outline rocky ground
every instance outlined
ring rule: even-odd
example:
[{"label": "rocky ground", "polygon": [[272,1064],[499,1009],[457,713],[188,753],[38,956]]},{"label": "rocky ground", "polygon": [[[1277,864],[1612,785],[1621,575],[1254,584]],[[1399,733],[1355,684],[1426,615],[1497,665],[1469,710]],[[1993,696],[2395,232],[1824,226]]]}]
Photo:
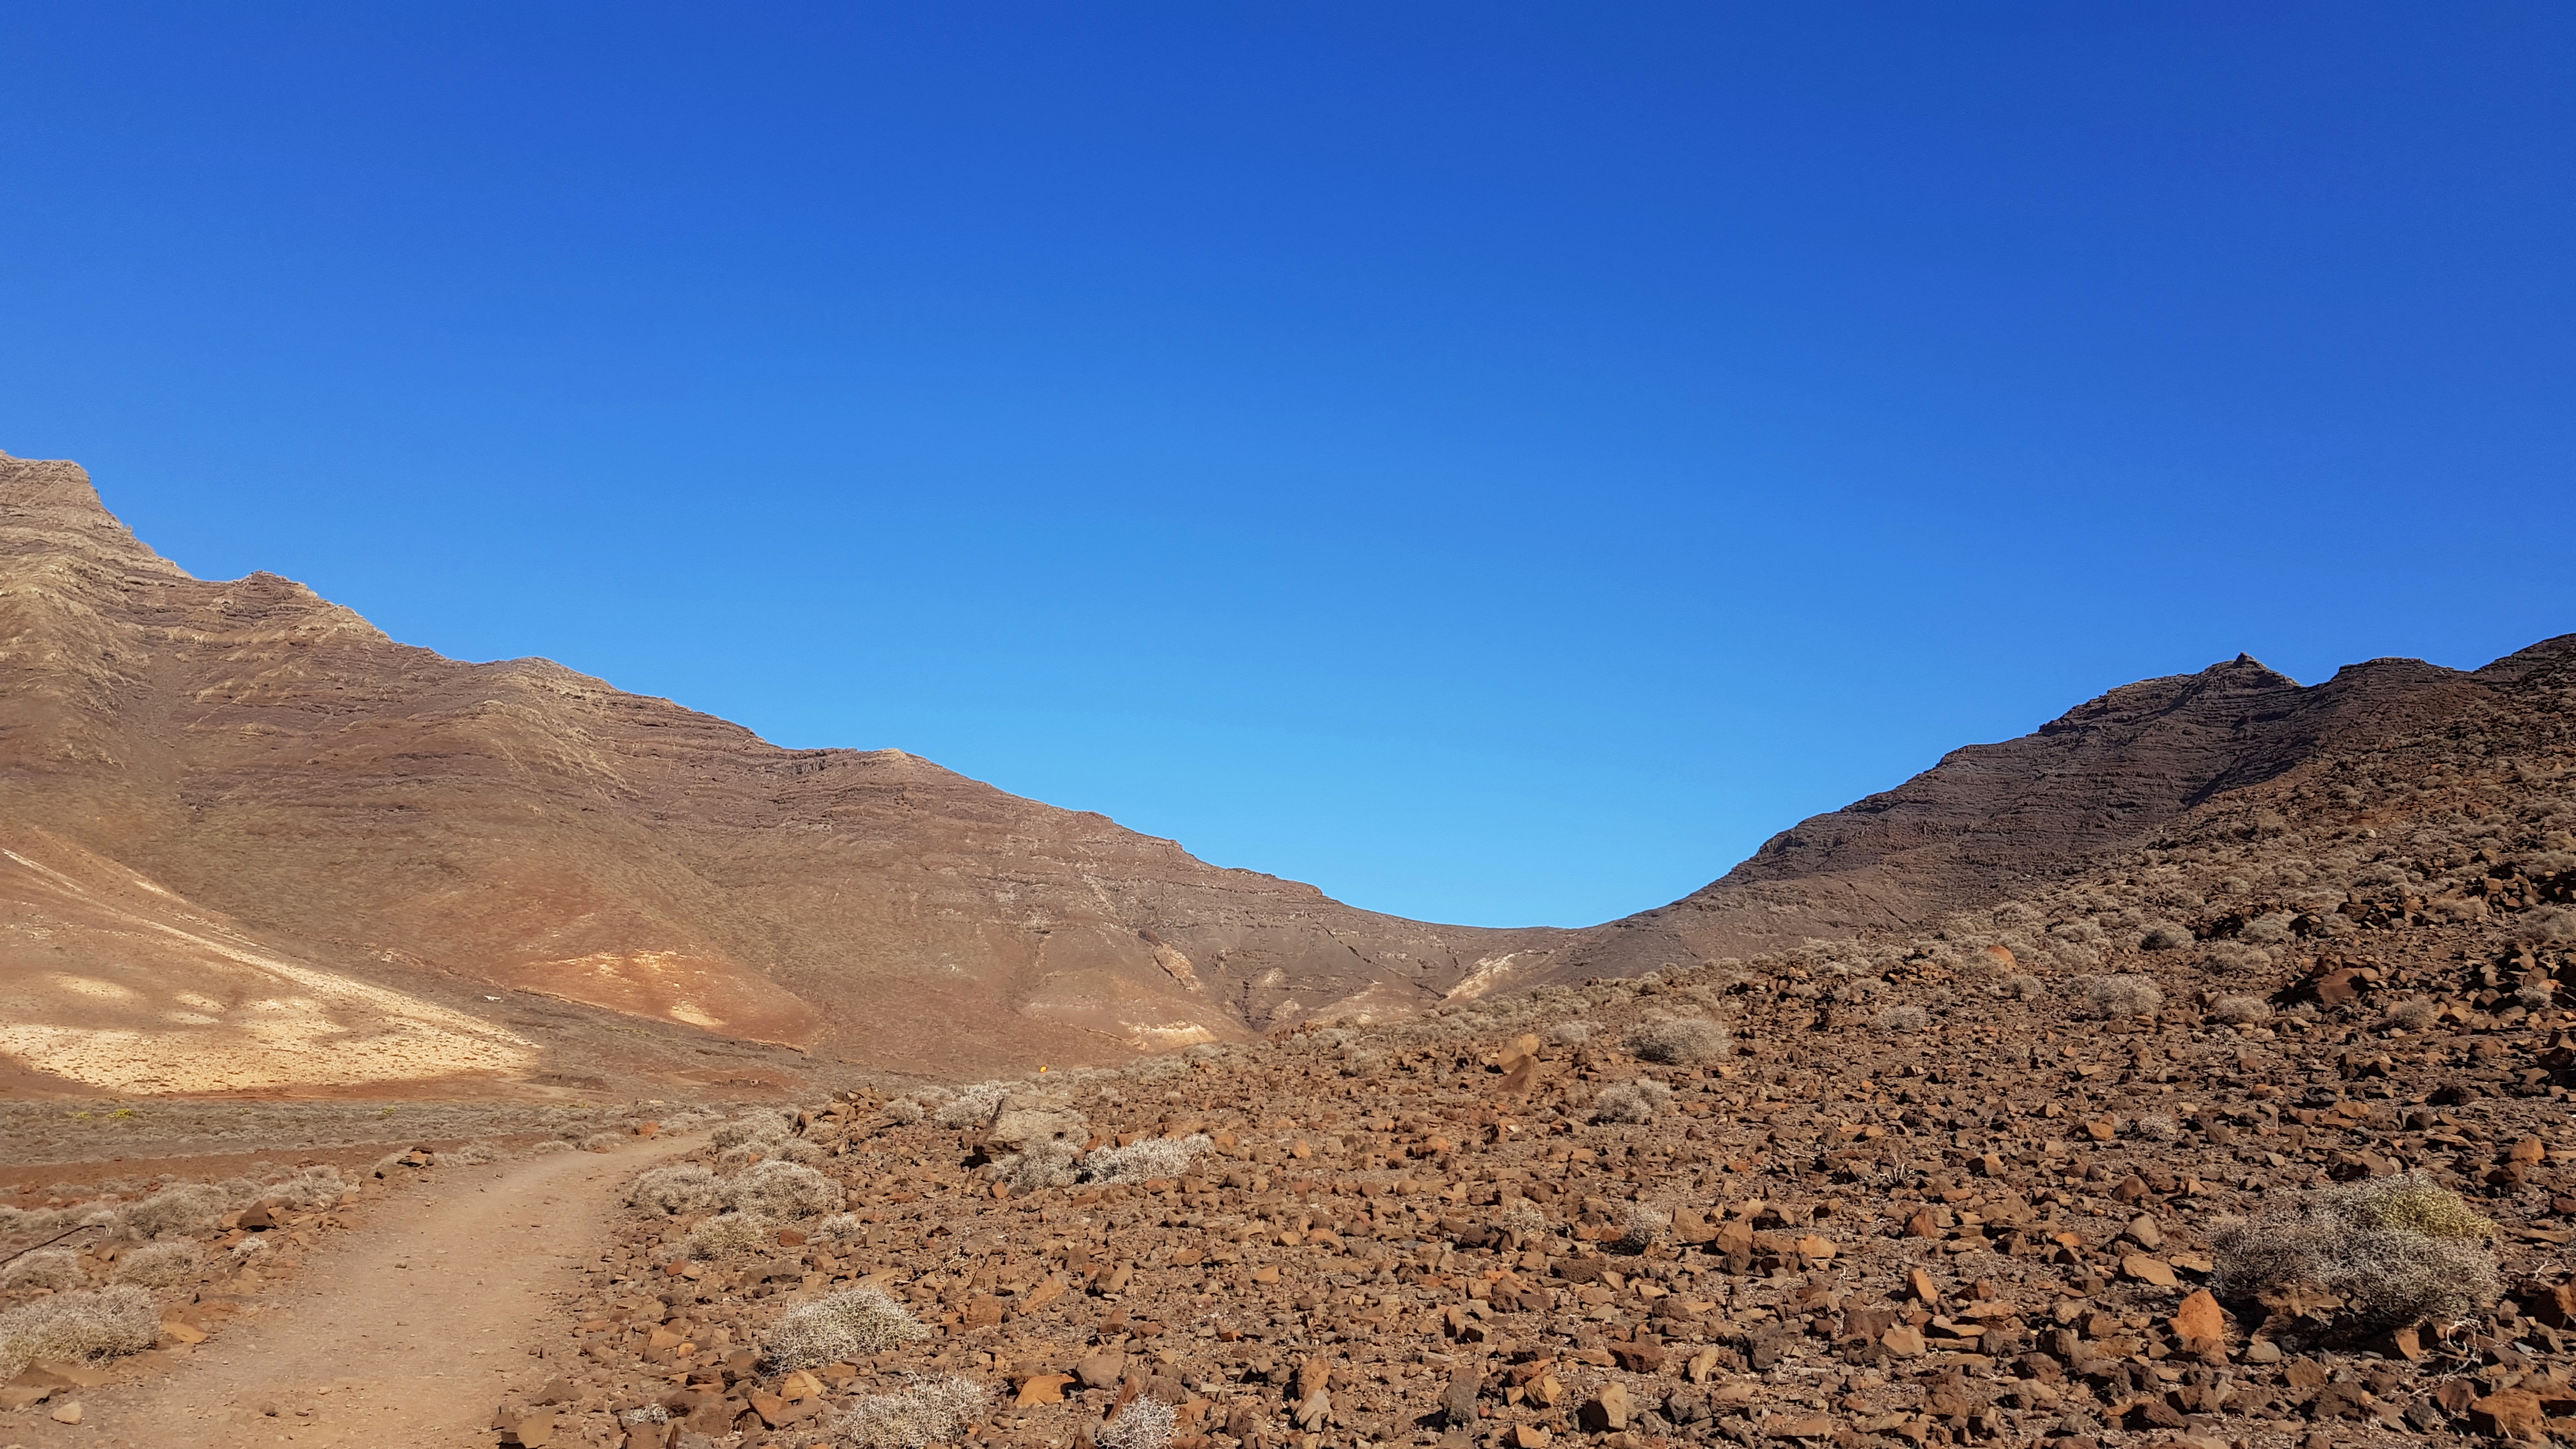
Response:
[{"label": "rocky ground", "polygon": [[1309,1024],[1248,1045],[1205,1045],[1121,1068],[908,1091],[850,1083],[832,1099],[736,1116],[685,1169],[644,1174],[493,1416],[497,1443],[903,1448],[957,1442],[1091,1449],[1351,1449],[1384,1444],[1652,1449],[1681,1442],[2338,1445],[2465,1437],[2576,1440],[2576,1287],[2569,1284],[2576,1049],[2576,787],[2566,678],[2520,678],[2514,714],[2455,717],[2219,795],[2098,869],[1921,930],[1455,1005],[1410,1022]]},{"label": "rocky ground", "polygon": [[[865,1091],[717,1134],[704,1178],[647,1183],[564,1329],[561,1371],[529,1433],[570,1443],[905,1443],[889,1405],[960,1375],[992,1395],[952,1431],[997,1444],[1277,1449],[1396,1443],[1539,1446],[1563,1435],[1618,1449],[1682,1442],[2350,1444],[2463,1436],[2576,1437],[2568,1265],[2576,1144],[2567,1102],[2576,1028],[2559,995],[2576,960],[2576,826],[2565,743],[2498,757],[2451,735],[2409,741],[2393,760],[2339,762],[2230,797],[2093,877],[1898,941],[1835,945],[1496,1002],[1390,1027],[1310,1027],[1249,1048],[1205,1047],[1125,1069],[890,1096]],[[2398,1189],[2466,1206],[2447,1283],[2399,1283],[2400,1261],[2345,1252],[2358,1228],[2325,1212],[2292,1226],[2335,1269],[2260,1281],[2236,1222],[2308,1201],[2386,1201]],[[816,1363],[790,1316],[866,1285],[905,1305],[927,1336]],[[1168,1404],[1167,1430],[1126,1400]]]}]

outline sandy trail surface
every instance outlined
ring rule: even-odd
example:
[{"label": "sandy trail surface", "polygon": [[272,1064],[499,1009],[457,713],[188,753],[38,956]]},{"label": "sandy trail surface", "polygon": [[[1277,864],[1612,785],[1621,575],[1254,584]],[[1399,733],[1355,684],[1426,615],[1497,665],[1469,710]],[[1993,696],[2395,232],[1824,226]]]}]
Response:
[{"label": "sandy trail surface", "polygon": [[10,1445],[234,1449],[238,1446],[462,1446],[495,1443],[490,1419],[507,1391],[537,1388],[563,1367],[529,1352],[547,1339],[560,1346],[559,1299],[575,1288],[580,1264],[597,1252],[624,1186],[637,1172],[699,1144],[694,1136],[607,1154],[559,1152],[486,1169],[457,1169],[409,1197],[371,1209],[370,1221],[314,1252],[299,1275],[250,1299],[257,1308],[225,1322],[205,1345],[167,1357],[166,1371],[81,1392],[82,1423],[70,1427],[49,1420],[50,1402],[0,1433]]}]

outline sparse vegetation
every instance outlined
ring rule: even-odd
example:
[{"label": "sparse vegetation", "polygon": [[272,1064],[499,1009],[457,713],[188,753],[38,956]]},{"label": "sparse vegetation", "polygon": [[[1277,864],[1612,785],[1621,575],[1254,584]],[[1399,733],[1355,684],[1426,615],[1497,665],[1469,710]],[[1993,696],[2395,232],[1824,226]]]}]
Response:
[{"label": "sparse vegetation", "polygon": [[0,1314],[0,1383],[17,1377],[32,1361],[87,1362],[150,1348],[158,1336],[160,1316],[151,1296],[138,1286],[118,1285],[95,1291],[64,1291]]},{"label": "sparse vegetation", "polygon": [[845,1198],[840,1186],[811,1167],[777,1158],[760,1162],[718,1184],[718,1198],[726,1205],[749,1213],[774,1218],[804,1217],[839,1210]]},{"label": "sparse vegetation", "polygon": [[1637,1078],[1616,1083],[1602,1090],[1593,1103],[1593,1121],[1639,1125],[1651,1122],[1659,1111],[1671,1102],[1672,1089],[1662,1082],[1651,1078]]},{"label": "sparse vegetation", "polygon": [[[862,1397],[850,1406],[835,1424],[835,1433],[855,1449],[924,1449],[959,1441],[990,1400],[990,1390],[975,1381],[954,1375],[922,1382],[895,1393]],[[1110,1440],[1104,1431],[1103,1440],[1115,1449],[1161,1449],[1161,1445],[1126,1445]],[[1172,1412],[1166,1406],[1163,1411],[1167,1422]]]},{"label": "sparse vegetation", "polygon": [[2455,1318],[2494,1301],[2502,1289],[2487,1242],[2496,1229],[2456,1195],[2421,1177],[2406,1176],[2292,1196],[2213,1236],[2217,1265],[2212,1287],[2223,1297],[2246,1302],[2300,1284],[2334,1295],[2345,1315],[2367,1328]]},{"label": "sparse vegetation", "polygon": [[2419,997],[2403,1000],[2390,1007],[2384,1017],[2389,1026],[2413,1032],[2427,1030],[2439,1019],[2439,1008],[2433,1001]]},{"label": "sparse vegetation", "polygon": [[175,1287],[196,1281],[204,1271],[203,1253],[198,1244],[189,1240],[180,1239],[143,1245],[118,1257],[112,1277],[116,1281],[151,1288]]},{"label": "sparse vegetation", "polygon": [[1102,1147],[1083,1156],[1080,1165],[1082,1180],[1105,1183],[1132,1183],[1180,1177],[1198,1155],[1210,1149],[1213,1143],[1204,1133],[1182,1137],[1143,1138],[1125,1147]]},{"label": "sparse vegetation", "polygon": [[903,1305],[873,1286],[845,1290],[783,1314],[763,1340],[762,1361],[778,1371],[809,1368],[833,1362],[852,1361],[895,1346],[925,1339],[930,1333]]},{"label": "sparse vegetation", "polygon": [[1591,1039],[1592,1029],[1589,1023],[1578,1021],[1562,1021],[1553,1025],[1548,1031],[1548,1040],[1557,1045],[1576,1049],[1586,1044]]},{"label": "sparse vegetation", "polygon": [[650,1170],[640,1175],[630,1190],[627,1201],[632,1206],[648,1208],[668,1216],[682,1216],[714,1208],[719,1200],[718,1180],[712,1170],[697,1164],[676,1164]]},{"label": "sparse vegetation", "polygon": [[2150,1016],[2159,1011],[2163,1003],[2162,992],[2150,977],[2126,973],[2083,977],[2077,983],[2078,994],[2087,1013],[2097,1017],[2115,1019]]},{"label": "sparse vegetation", "polygon": [[78,1284],[82,1278],[79,1254],[68,1248],[48,1248],[20,1255],[0,1269],[0,1289],[19,1289],[40,1288],[50,1290],[66,1289]]},{"label": "sparse vegetation", "polygon": [[720,1259],[756,1251],[775,1240],[776,1223],[760,1214],[730,1211],[705,1219],[690,1228],[685,1239],[689,1256],[700,1259]]},{"label": "sparse vegetation", "polygon": [[2212,1000],[2206,1013],[2210,1020],[2226,1025],[2254,1025],[2269,1020],[2273,1013],[2272,1005],[2263,998],[2249,995],[2224,995]]},{"label": "sparse vegetation", "polygon": [[1636,1202],[1629,1205],[1623,1225],[1622,1243],[1633,1251],[1641,1251],[1663,1241],[1671,1232],[1672,1216],[1669,1212],[1643,1202]]},{"label": "sparse vegetation", "polygon": [[1635,1026],[1628,1037],[1628,1049],[1642,1060],[1675,1065],[1690,1065],[1717,1059],[1731,1048],[1732,1040],[1724,1025],[1705,1017],[1649,1015]]},{"label": "sparse vegetation", "polygon": [[1167,1449],[1176,1421],[1175,1411],[1170,1405],[1150,1396],[1140,1396],[1131,1400],[1102,1426],[1098,1441],[1108,1449]]},{"label": "sparse vegetation", "polygon": [[1920,1006],[1893,1003],[1882,1008],[1873,1019],[1873,1025],[1878,1031],[1901,1034],[1919,1032],[1930,1024],[1929,1014]]}]

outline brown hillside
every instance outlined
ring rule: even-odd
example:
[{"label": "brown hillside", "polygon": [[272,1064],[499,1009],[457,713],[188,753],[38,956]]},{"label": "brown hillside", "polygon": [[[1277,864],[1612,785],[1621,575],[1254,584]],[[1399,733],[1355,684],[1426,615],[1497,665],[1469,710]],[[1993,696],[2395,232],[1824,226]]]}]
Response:
[{"label": "brown hillside", "polygon": [[2484,717],[2515,679],[2508,660],[2474,674],[2382,660],[2308,690],[2247,660],[2116,690],[2023,739],[1960,750],[1902,787],[1788,830],[1723,879],[1677,904],[1587,931],[1432,926],[1352,909],[1303,884],[1206,865],[1172,843],[1003,793],[900,751],[784,751],[733,725],[533,659],[470,664],[395,643],[355,614],[282,577],[198,581],[152,552],[109,513],[77,465],[0,458],[0,850],[0,1068],[20,1091],[478,1090],[502,1081],[590,1092],[626,1079],[778,1086],[841,1063],[953,1077],[1253,1035],[1311,1019],[1384,1019],[1532,983],[1687,966],[1823,938],[1881,937],[2066,876],[2213,799],[2431,724]]}]

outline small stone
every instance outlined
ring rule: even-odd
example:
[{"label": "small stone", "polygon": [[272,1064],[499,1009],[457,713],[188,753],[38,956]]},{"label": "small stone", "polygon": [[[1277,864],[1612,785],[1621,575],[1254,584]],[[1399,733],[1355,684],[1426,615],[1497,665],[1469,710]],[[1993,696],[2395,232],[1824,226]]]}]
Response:
[{"label": "small stone", "polygon": [[1616,1380],[1601,1387],[1592,1400],[1583,1405],[1581,1416],[1586,1427],[1596,1432],[1625,1430],[1631,1413],[1631,1403],[1624,1385]]},{"label": "small stone", "polygon": [[2196,1349],[2209,1344],[2224,1342],[2228,1318],[2208,1289],[2200,1289],[2183,1299],[2169,1320],[2170,1326],[2187,1347]]},{"label": "small stone", "polygon": [[1115,1388],[1123,1377],[1125,1371],[1126,1357],[1123,1353],[1103,1353],[1084,1357],[1074,1364],[1073,1373],[1085,1389],[1100,1390]]},{"label": "small stone", "polygon": [[1521,1423],[1512,1427],[1511,1436],[1513,1449],[1546,1449],[1550,1441],[1549,1430],[1534,1423]]},{"label": "small stone", "polygon": [[1024,1408],[1063,1403],[1065,1388],[1076,1381],[1074,1376],[1060,1373],[1030,1374],[1020,1381],[1014,1407]]},{"label": "small stone", "polygon": [[2507,1161],[2522,1165],[2534,1165],[2545,1161],[2547,1153],[2546,1146],[2540,1138],[2535,1136],[2521,1139],[2510,1149]]},{"label": "small stone", "polygon": [[1449,1424],[1454,1427],[1472,1426],[1477,1419],[1478,1402],[1483,1386],[1483,1376],[1473,1368],[1461,1367],[1453,1372],[1443,1399],[1443,1410]]},{"label": "small stone", "polygon": [[2483,1431],[2497,1437],[2537,1440],[2544,1436],[2546,1420],[2541,1401],[2537,1394],[2523,1389],[2506,1389],[2474,1401],[2468,1408],[2472,1421]]},{"label": "small stone", "polygon": [[83,1419],[83,1408],[80,1402],[72,1401],[56,1407],[49,1412],[49,1416],[53,1421],[67,1425],[78,1425]]},{"label": "small stone", "polygon": [[2170,1265],[2158,1259],[2142,1254],[2131,1254],[2120,1259],[2120,1270],[2123,1276],[2158,1287],[2178,1287],[2178,1278]]},{"label": "small stone", "polygon": [[2141,1215],[2128,1224],[2126,1236],[2145,1250],[2153,1252],[2162,1246],[2163,1240],[2160,1224],[2152,1215]]},{"label": "small stone", "polygon": [[1880,1345],[1892,1356],[1902,1358],[1918,1356],[1926,1350],[1925,1339],[1919,1330],[1909,1325],[1898,1325],[1881,1336]]},{"label": "small stone", "polygon": [[1928,1307],[1937,1304],[1939,1297],[1937,1285],[1927,1272],[1920,1268],[1908,1270],[1906,1281],[1909,1293],[1918,1302]]}]

